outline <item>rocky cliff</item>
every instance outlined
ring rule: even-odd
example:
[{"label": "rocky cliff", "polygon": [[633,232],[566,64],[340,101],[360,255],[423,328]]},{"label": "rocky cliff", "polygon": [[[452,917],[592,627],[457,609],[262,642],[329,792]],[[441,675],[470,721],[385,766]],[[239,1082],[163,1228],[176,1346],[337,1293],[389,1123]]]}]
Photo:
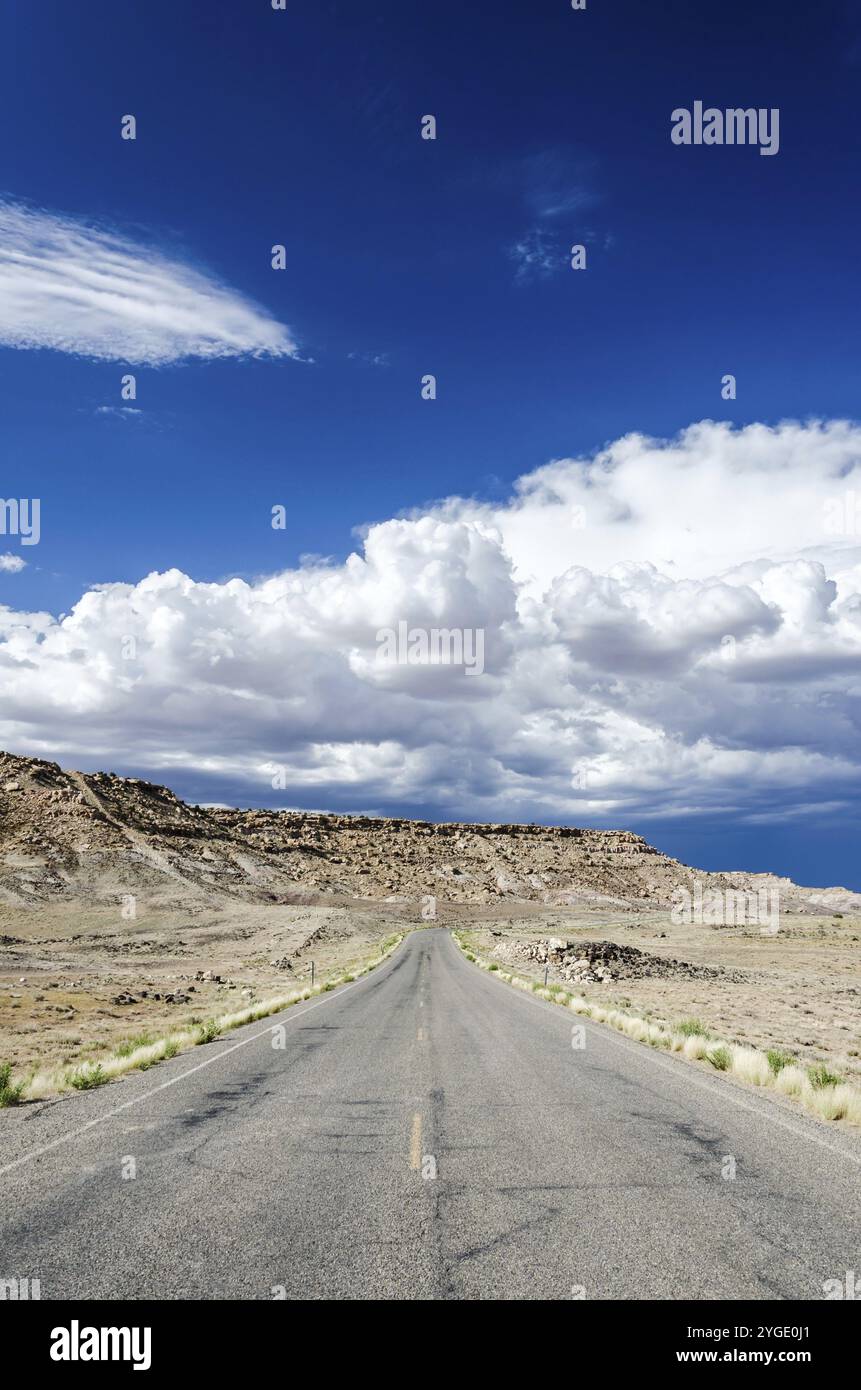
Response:
[{"label": "rocky cliff", "polygon": [[[126,893],[179,901],[220,899],[259,903],[291,901],[300,893],[417,901],[429,895],[447,901],[482,904],[508,899],[564,904],[612,899],[622,905],[666,905],[678,886],[756,886],[779,881],[762,876],[710,875],[678,863],[631,832],[512,824],[441,824],[401,819],[283,811],[204,808],[185,804],[166,787],[106,773],[85,774],[63,770],[56,763],[0,753],[0,903],[23,907],[70,897],[106,902]],[[812,894],[781,880],[781,891],[801,911]],[[828,890],[831,907],[861,903],[857,895]]]}]

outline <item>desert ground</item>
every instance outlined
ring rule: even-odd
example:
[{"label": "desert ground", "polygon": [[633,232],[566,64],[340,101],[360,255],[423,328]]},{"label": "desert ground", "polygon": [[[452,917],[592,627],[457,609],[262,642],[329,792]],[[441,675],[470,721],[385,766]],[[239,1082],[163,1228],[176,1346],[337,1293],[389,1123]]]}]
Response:
[{"label": "desert ground", "polygon": [[[175,911],[163,907],[123,921],[118,907],[53,904],[34,910],[0,909],[0,1056],[20,1076],[42,1065],[97,1060],[133,1040],[153,1038],[311,982],[312,961],[317,982],[361,967],[391,936],[424,927],[420,904],[331,898],[269,907],[243,905]],[[632,1010],[651,1020],[673,1022],[695,1017],[721,1039],[789,1051],[806,1065],[821,1063],[847,1080],[861,1083],[861,917],[787,915],[777,935],[764,937],[756,927],[677,926],[666,911],[561,910],[520,902],[507,910],[438,900],[434,924],[458,927],[485,958],[516,966],[519,974],[544,979],[543,942],[568,942],[587,952],[589,943],[609,942],[644,953],[643,959],[609,961],[606,979],[584,980],[577,988],[587,999]],[[565,978],[551,957],[547,971],[550,983]]]},{"label": "desert ground", "polygon": [[[861,916],[786,917],[775,936],[763,936],[756,927],[673,926],[666,912],[635,913],[628,921],[623,914],[548,912],[471,923],[466,939],[485,958],[516,966],[519,974],[544,981],[544,962],[526,957],[519,947],[554,939],[578,943],[605,940],[646,953],[648,960],[636,966],[610,964],[611,980],[579,983],[576,991],[591,1001],[628,1009],[652,1021],[676,1022],[696,1018],[721,1040],[789,1051],[807,1066],[824,1062],[831,1071],[856,1084],[861,1080]],[[565,978],[551,961],[548,972],[549,983]]]},{"label": "desert ground", "polygon": [[126,1042],[155,1038],[310,983],[312,962],[317,983],[360,967],[377,954],[382,942],[405,929],[401,914],[369,904],[344,905],[333,901],[328,905],[239,906],[229,909],[186,909],[178,916],[169,909],[143,911],[133,922],[120,919],[119,908],[96,907],[83,911],[67,904],[44,907],[37,912],[0,909],[0,1061],[11,1062],[15,1075],[25,1075],[39,1066],[97,1060]]}]

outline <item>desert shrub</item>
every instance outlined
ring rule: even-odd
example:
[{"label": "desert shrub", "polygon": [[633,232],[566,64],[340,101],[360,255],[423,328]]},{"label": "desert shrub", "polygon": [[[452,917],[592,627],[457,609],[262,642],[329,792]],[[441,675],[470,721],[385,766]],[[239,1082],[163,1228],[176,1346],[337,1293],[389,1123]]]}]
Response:
[{"label": "desert shrub", "polygon": [[202,1045],[210,1042],[216,1039],[219,1035],[221,1031],[221,1025],[214,1019],[209,1019],[199,1025],[196,1041],[196,1045]]},{"label": "desert shrub", "polygon": [[786,1067],[795,1063],[796,1059],[789,1053],[776,1049],[767,1049],[765,1054],[767,1058],[769,1066],[773,1074],[777,1075]]},{"label": "desert shrub", "polygon": [[11,1083],[11,1063],[0,1063],[0,1108],[6,1108],[19,1104],[24,1087],[24,1082]]},{"label": "desert shrub", "polygon": [[116,1056],[124,1058],[130,1056],[132,1052],[142,1047],[149,1046],[154,1040],[151,1035],[143,1033],[124,1041],[116,1047],[115,1052]]},{"label": "desert shrub", "polygon": [[808,1068],[807,1075],[809,1081],[814,1090],[821,1090],[827,1087],[841,1084],[842,1078],[830,1072],[823,1062]]},{"label": "desert shrub", "polygon": [[674,1031],[685,1037],[700,1037],[708,1039],[712,1036],[710,1032],[700,1020],[693,1018],[683,1020],[676,1025]]},{"label": "desert shrub", "polygon": [[108,1077],[100,1064],[87,1063],[70,1075],[69,1080],[71,1086],[78,1090],[87,1090],[96,1088],[107,1083]]}]

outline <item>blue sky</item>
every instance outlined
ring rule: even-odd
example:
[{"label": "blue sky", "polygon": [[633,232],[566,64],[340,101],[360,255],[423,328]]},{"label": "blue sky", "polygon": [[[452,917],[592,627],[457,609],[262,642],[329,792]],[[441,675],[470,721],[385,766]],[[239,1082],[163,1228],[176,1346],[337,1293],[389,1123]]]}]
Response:
[{"label": "blue sky", "polygon": [[[578,459],[631,432],[666,439],[701,419],[749,424],[857,418],[859,365],[852,310],[859,294],[857,101],[861,16],[856,5],[635,3],[590,1],[582,13],[557,0],[522,3],[318,3],[290,0],[285,14],[263,1],[46,4],[6,3],[0,66],[1,123],[0,194],[17,205],[121,236],[141,251],[200,271],[291,333],[296,355],[187,357],[157,366],[44,347],[0,346],[4,497],[42,498],[42,537],[21,573],[0,573],[0,601],[17,610],[68,613],[92,584],[136,584],[152,571],[180,570],[197,582],[256,581],[319,555],[338,567],[361,543],[361,529],[453,496],[505,508],[515,480],[556,459]],[[653,820],[655,795],[620,805],[513,796],[511,818],[625,823],[685,859],[711,867],[775,868],[803,881],[860,883],[853,856],[856,787],[848,775],[835,800],[816,787],[810,818],[797,816],[805,788],[782,772],[765,821],[738,796],[678,798],[678,813]],[[271,709],[234,766],[198,757],[172,717],[138,741],[133,707],[111,709],[119,735],[64,734],[60,712],[32,730],[15,710],[7,745],[164,778],[182,794],[248,802],[274,800],[265,780],[255,796],[248,766],[286,760],[302,741],[296,730],[279,746]],[[432,771],[393,779],[392,791],[352,769],[345,781],[324,770],[294,792],[292,803],[442,815],[458,810],[458,781],[438,797]],[[669,140],[670,112],[699,98],[712,105],[780,108],[780,153],[767,159],[754,148],[675,148]],[[120,376],[136,373],[138,416],[118,414]],[[797,729],[786,739],[812,756],[836,753]],[[209,745],[225,738],[232,715],[214,703]],[[588,272],[572,273],[565,254],[575,241],[587,245]],[[507,819],[501,781],[483,819]],[[737,375],[738,400],[720,399],[723,373]],[[435,373],[439,398],[423,402],[418,381]],[[438,118],[436,141],[418,138],[425,112]],[[123,114],[137,116],[137,140],[119,139]],[[813,701],[828,719],[831,692],[825,677]],[[479,774],[462,814],[482,812]],[[271,270],[272,244],[286,245],[287,269]],[[284,532],[268,525],[274,503],[288,509]],[[686,719],[660,717],[684,741]],[[144,679],[150,693],[181,676]],[[729,720],[718,741],[738,746]]]}]

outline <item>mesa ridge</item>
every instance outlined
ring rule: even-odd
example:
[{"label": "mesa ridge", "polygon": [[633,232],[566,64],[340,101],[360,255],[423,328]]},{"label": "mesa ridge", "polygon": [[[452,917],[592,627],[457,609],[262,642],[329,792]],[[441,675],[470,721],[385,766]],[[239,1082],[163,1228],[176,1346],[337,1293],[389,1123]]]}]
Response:
[{"label": "mesa ridge", "polygon": [[454,903],[491,904],[506,900],[565,906],[602,902],[664,907],[678,888],[699,884],[726,889],[779,885],[786,906],[798,911],[855,906],[861,897],[841,889],[811,890],[767,874],[709,873],[678,862],[631,831],[509,823],[451,823],[323,812],[195,806],[183,802],[169,788],[137,778],[64,770],[55,762],[3,753],[0,758],[0,901],[13,908],[83,896],[94,902],[115,901],[119,883],[125,893],[212,900],[216,898],[263,904],[290,900],[296,892],[383,901],[415,901],[429,895]]}]

